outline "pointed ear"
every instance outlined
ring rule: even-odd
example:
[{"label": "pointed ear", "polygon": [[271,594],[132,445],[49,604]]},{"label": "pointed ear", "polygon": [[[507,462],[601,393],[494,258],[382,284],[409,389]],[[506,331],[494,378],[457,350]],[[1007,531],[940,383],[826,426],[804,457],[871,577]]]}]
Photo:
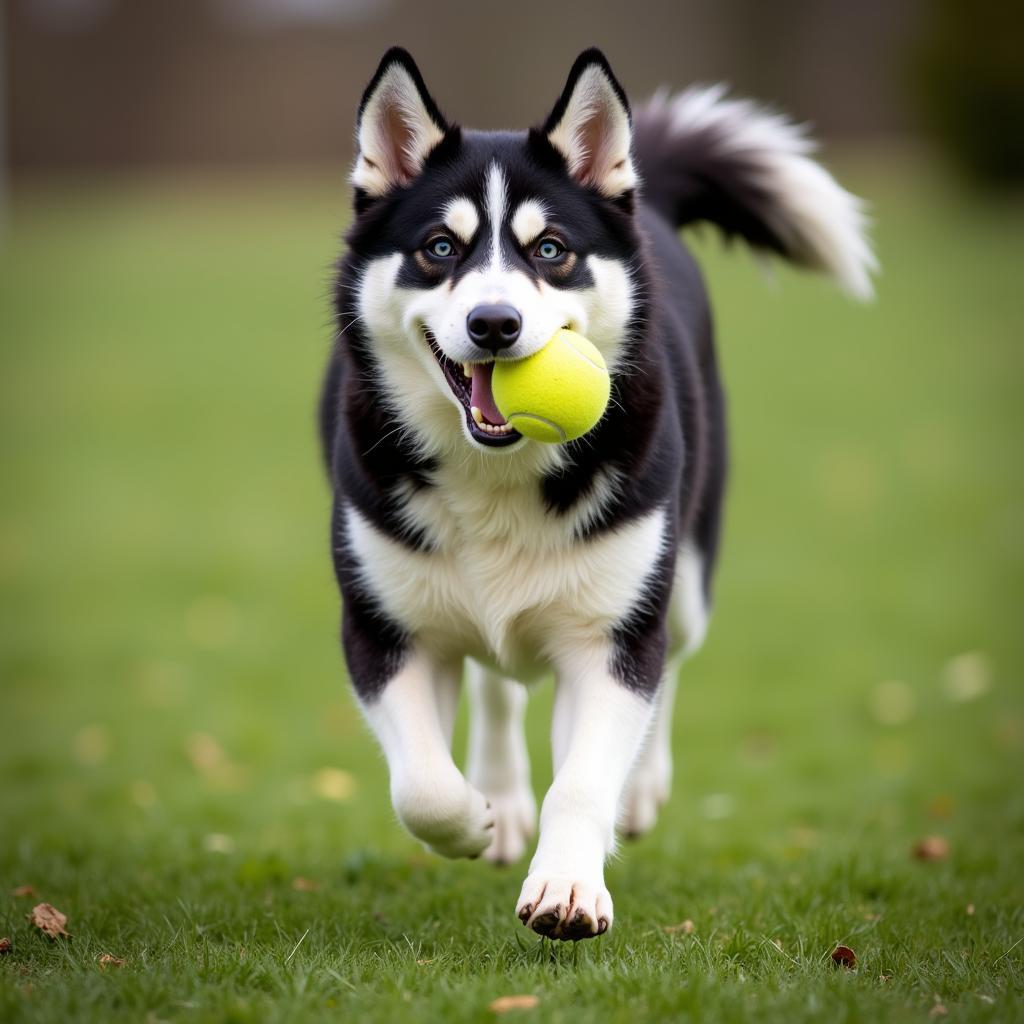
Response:
[{"label": "pointed ear", "polygon": [[582,184],[594,187],[608,198],[614,198],[635,187],[637,178],[631,157],[632,130],[628,100],[603,54],[598,49],[589,49],[578,57],[571,70],[562,94],[542,129],[550,143],[565,159],[570,174]]},{"label": "pointed ear", "polygon": [[408,52],[396,47],[386,53],[363,95],[357,118],[358,155],[350,179],[353,185],[370,196],[381,196],[395,188],[405,186],[418,175],[428,154],[442,141],[449,127],[427,90],[417,66]]}]

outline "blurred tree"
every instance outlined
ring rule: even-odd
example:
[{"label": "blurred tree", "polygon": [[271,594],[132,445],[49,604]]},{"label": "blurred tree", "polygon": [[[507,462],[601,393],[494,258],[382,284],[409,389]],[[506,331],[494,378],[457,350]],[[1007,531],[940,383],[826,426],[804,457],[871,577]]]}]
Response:
[{"label": "blurred tree", "polygon": [[963,170],[981,184],[1004,185],[1024,183],[1024,61],[1020,52],[1024,36],[1024,5],[1014,0],[934,0],[919,63],[923,111],[935,135]]}]

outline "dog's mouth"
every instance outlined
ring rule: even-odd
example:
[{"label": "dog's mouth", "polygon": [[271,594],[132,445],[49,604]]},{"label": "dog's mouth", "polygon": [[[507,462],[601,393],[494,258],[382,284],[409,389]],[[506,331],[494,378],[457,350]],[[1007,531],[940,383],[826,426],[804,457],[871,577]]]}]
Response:
[{"label": "dog's mouth", "polygon": [[468,428],[473,439],[483,445],[494,447],[509,446],[522,437],[505,419],[495,404],[491,387],[494,362],[461,364],[453,361],[443,353],[431,331],[424,326],[423,335],[439,365],[449,387],[464,409]]}]

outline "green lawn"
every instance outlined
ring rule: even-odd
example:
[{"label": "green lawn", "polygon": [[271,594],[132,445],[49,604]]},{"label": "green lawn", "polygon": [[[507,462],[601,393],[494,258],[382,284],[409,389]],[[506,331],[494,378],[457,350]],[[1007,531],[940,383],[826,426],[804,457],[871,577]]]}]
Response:
[{"label": "green lawn", "polygon": [[[748,256],[701,243],[716,306],[735,437],[732,492],[715,619],[707,646],[686,670],[676,715],[677,786],[658,829],[610,865],[616,929],[593,943],[554,946],[521,928],[513,909],[525,868],[433,860],[397,827],[388,804],[384,765],[351,701],[337,644],[337,601],[328,560],[326,494],[313,429],[313,403],[328,336],[327,271],[347,208],[342,175],[53,185],[20,191],[0,254],[0,411],[4,484],[0,516],[0,932],[14,947],[0,962],[0,1020],[491,1020],[496,997],[533,994],[539,1002],[509,1019],[592,1021],[690,1020],[844,1021],[1024,1019],[1024,640],[1024,492],[1020,463],[1024,206],[969,200],[910,166],[880,160],[852,165],[848,182],[874,199],[883,272],[877,306],[853,307],[823,283],[782,271],[768,285]],[[546,739],[550,686],[537,691],[529,722],[538,794],[550,776]],[[24,917],[42,900],[66,912],[71,939],[49,942]],[[949,856],[929,863],[910,856],[914,843],[933,834],[949,840]],[[836,968],[829,955],[838,941],[856,950],[857,969]],[[97,958],[108,951],[127,963],[101,971]]]}]

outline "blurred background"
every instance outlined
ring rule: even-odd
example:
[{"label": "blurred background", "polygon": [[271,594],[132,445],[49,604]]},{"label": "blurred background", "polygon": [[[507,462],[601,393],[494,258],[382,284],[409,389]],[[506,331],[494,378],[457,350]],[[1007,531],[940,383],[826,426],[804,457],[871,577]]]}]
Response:
[{"label": "blurred background", "polygon": [[[331,333],[328,282],[350,212],[346,181],[357,99],[386,46],[410,47],[443,111],[471,127],[525,127],[547,114],[578,51],[601,45],[631,96],[718,79],[813,124],[829,168],[869,202],[882,269],[875,305],[856,307],[823,282],[778,268],[770,274],[708,234],[692,236],[713,295],[734,431],[733,481],[715,617],[707,647],[685,671],[676,722],[679,775],[664,823],[611,873],[639,911],[695,916],[650,882],[685,856],[721,908],[749,906],[719,886],[721,866],[785,876],[817,857],[822,872],[855,843],[863,856],[902,866],[913,842],[935,832],[953,844],[948,885],[1018,902],[1022,831],[1024,500],[1021,469],[1021,273],[1024,266],[1024,73],[1021,5],[985,0],[675,0],[492,4],[399,0],[5,0],[0,28],[0,404],[0,882],[31,882],[76,909],[79,937],[108,920],[109,906],[130,894],[138,907],[209,892],[358,873],[373,855],[418,863],[416,847],[392,821],[383,766],[354,708],[344,677],[313,408]],[[548,780],[548,686],[530,704],[536,789]],[[519,884],[512,871],[499,884],[503,902]]]},{"label": "blurred background", "polygon": [[1020,171],[1020,15],[999,0],[903,0],[897,3],[781,0],[768,5],[754,0],[651,0],[640,5],[526,0],[512,9],[457,0],[435,5],[398,0],[141,0],[7,0],[6,7],[6,116],[10,166],[18,173],[102,171],[197,165],[259,166],[347,160],[351,153],[351,111],[381,53],[396,42],[415,50],[442,105],[460,121],[480,128],[517,127],[540,120],[568,63],[588,40],[607,49],[622,80],[640,97],[665,84],[726,80],[738,90],[794,111],[828,138],[901,140],[932,127],[959,159],[991,174]]}]

